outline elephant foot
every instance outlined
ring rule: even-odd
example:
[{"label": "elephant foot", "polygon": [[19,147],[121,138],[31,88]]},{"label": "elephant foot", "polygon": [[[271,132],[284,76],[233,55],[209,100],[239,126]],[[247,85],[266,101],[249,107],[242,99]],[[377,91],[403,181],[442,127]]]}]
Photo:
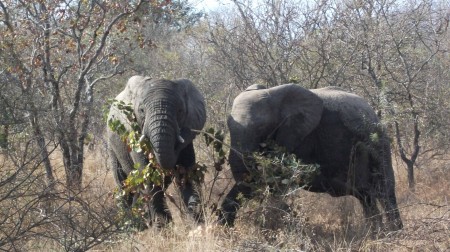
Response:
[{"label": "elephant foot", "polygon": [[388,225],[389,225],[388,227],[390,231],[396,231],[402,229],[403,229],[403,224],[401,219],[400,214],[397,208],[396,208],[390,212],[388,212],[388,218],[387,218],[389,222]]},{"label": "elephant foot", "polygon": [[168,225],[172,220],[172,216],[166,204],[165,196],[163,190],[160,188],[158,188],[148,194],[152,196],[150,201],[146,203],[145,208],[146,215],[144,219],[146,220],[147,225],[153,227],[162,228]]},{"label": "elephant foot", "polygon": [[227,213],[222,210],[220,210],[219,213],[218,223],[221,225],[229,227],[233,227],[236,218],[236,214],[234,213]]},{"label": "elephant foot", "polygon": [[200,199],[195,195],[189,198],[187,206],[187,211],[189,215],[193,218],[195,222],[199,223],[203,223],[204,222],[203,215],[202,207],[200,201]]},{"label": "elephant foot", "polygon": [[[186,208],[186,214],[190,217],[196,222],[203,223],[203,215],[202,206],[198,191],[195,189],[199,187],[198,183],[196,186],[192,181],[188,180],[186,176],[182,175],[176,180],[178,188],[181,192],[184,204]],[[177,167],[180,169],[181,166]]]},{"label": "elephant foot", "polygon": [[239,208],[239,204],[233,201],[231,202],[226,202],[227,200],[226,198],[223,205],[222,203],[222,207],[223,208],[219,209],[218,214],[219,218],[218,219],[218,223],[224,226],[233,227],[234,225],[237,214],[237,212]]},{"label": "elephant foot", "polygon": [[169,214],[165,214],[167,215],[157,215],[154,221],[153,226],[154,226],[158,228],[164,228],[168,226],[172,221],[172,216]]},{"label": "elephant foot", "polygon": [[391,221],[388,223],[387,222],[386,229],[388,231],[397,231],[403,229],[403,224],[401,220],[399,219]]},{"label": "elephant foot", "polygon": [[252,189],[239,183],[237,183],[229,192],[222,203],[221,208],[219,212],[219,223],[226,226],[233,227],[236,218],[237,212],[240,207],[239,201],[252,198],[251,190]]},{"label": "elephant foot", "polygon": [[172,217],[170,213],[166,212],[162,213],[158,213],[154,211],[150,211],[144,218],[145,219],[145,223],[148,228],[153,227],[160,229],[158,228],[164,228],[168,226],[172,221]]},{"label": "elephant foot", "polygon": [[398,230],[403,229],[403,224],[401,220],[399,219],[395,221],[394,222],[394,230]]}]

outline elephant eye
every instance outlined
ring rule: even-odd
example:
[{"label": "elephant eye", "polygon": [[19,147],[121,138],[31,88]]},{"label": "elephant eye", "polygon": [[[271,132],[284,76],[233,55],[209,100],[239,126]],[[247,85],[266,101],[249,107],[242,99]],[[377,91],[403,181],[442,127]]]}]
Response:
[{"label": "elephant eye", "polygon": [[145,112],[144,107],[143,109],[142,107],[138,109],[138,114],[134,116],[136,116],[138,120],[138,121],[142,121],[145,115]]}]

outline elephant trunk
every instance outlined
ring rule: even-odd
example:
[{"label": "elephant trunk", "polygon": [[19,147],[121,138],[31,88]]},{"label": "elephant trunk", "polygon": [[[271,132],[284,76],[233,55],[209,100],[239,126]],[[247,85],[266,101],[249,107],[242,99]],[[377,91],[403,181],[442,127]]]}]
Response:
[{"label": "elephant trunk", "polygon": [[157,161],[162,168],[169,169],[174,168],[176,164],[177,158],[176,148],[179,135],[179,130],[176,115],[175,104],[169,99],[153,101],[150,106],[152,109],[147,113],[145,122],[143,127],[145,136],[149,139],[152,145],[153,151]]},{"label": "elephant trunk", "polygon": [[258,150],[258,146],[260,139],[255,139],[251,137],[255,134],[253,132],[249,132],[245,127],[243,127],[232,118],[234,117],[230,117],[227,122],[230,129],[230,137],[232,149],[229,154],[229,163],[234,177],[236,181],[241,181],[245,178],[249,171],[245,161],[248,160],[248,154]]},{"label": "elephant trunk", "polygon": [[231,168],[234,179],[238,182],[242,181],[246,176],[245,174],[249,173],[248,172],[244,159],[244,155],[246,155],[246,153],[237,152],[236,150],[230,150],[229,156],[229,160],[230,168]]}]

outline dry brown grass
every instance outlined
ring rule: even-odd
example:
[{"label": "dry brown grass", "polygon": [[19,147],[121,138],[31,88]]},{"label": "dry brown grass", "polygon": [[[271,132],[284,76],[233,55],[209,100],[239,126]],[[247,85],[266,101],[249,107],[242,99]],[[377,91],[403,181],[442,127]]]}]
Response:
[{"label": "dry brown grass", "polygon": [[[153,228],[139,232],[122,234],[109,239],[90,251],[450,251],[450,224],[449,185],[450,177],[448,164],[433,163],[433,167],[416,171],[417,184],[415,194],[408,190],[404,169],[400,163],[396,167],[397,187],[397,197],[405,229],[397,232],[371,234],[364,220],[359,202],[352,197],[333,198],[328,195],[300,191],[281,202],[276,199],[270,199],[264,202],[249,201],[239,212],[235,227],[231,228],[220,227],[215,224],[217,217],[209,211],[211,206],[220,202],[232,183],[230,172],[226,169],[217,174],[209,173],[203,192],[205,204],[206,224],[199,226],[184,218],[179,209],[180,203],[175,189],[172,185],[168,191],[174,200],[169,202],[169,207],[174,215],[174,223],[165,229],[159,230]],[[115,184],[110,171],[107,170],[107,158],[103,151],[96,151],[86,156],[86,168],[83,177],[86,189],[84,197],[108,197],[110,206],[114,206],[113,195]],[[200,146],[200,160],[211,164],[212,154]],[[47,243],[35,242],[33,248],[56,250],[62,249]],[[283,210],[288,205],[294,210],[288,213]],[[63,173],[59,171],[57,176],[62,178]],[[57,157],[53,162],[58,162]]]}]

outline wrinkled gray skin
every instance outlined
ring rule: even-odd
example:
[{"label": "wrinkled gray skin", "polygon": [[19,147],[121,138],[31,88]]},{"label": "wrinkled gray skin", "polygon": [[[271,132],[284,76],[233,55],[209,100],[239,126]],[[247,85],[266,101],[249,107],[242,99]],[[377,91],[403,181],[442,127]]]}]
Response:
[{"label": "wrinkled gray skin", "polygon": [[[356,95],[331,87],[312,90],[308,90],[292,83],[267,89],[259,85],[253,85],[236,97],[234,101],[231,114],[228,120],[232,147],[239,152],[230,151],[229,161],[236,184],[226,197],[222,205],[222,223],[232,226],[239,206],[236,196],[240,193],[249,198],[253,197],[251,189],[240,182],[245,178],[248,171],[239,153],[247,153],[258,151],[260,143],[272,139],[306,163],[316,163],[320,165],[320,173],[312,182],[307,189],[314,192],[326,192],[333,196],[353,195],[360,200],[366,217],[374,221],[373,227],[380,227],[382,219],[375,200],[379,200],[387,215],[388,229],[397,230],[403,228],[396,202],[394,175],[391,160],[391,151],[388,137],[382,128],[374,111],[364,99]],[[371,141],[371,133],[378,136],[376,140]]]},{"label": "wrinkled gray skin", "polygon": [[[125,88],[116,98],[128,104],[132,103],[138,123],[141,127],[143,135],[151,142],[156,159],[162,168],[173,169],[179,165],[189,170],[195,163],[195,154],[192,142],[196,135],[191,129],[199,130],[203,128],[206,118],[204,98],[189,80],[181,79],[172,81],[166,80],[156,80],[141,76],[133,76],[128,81]],[[126,144],[120,140],[119,136],[108,128],[107,132],[113,173],[117,184],[121,186],[129,173],[133,170],[134,165],[138,163],[143,167],[148,163],[148,159],[141,153],[129,152]],[[163,189],[171,183],[172,178],[166,178],[164,187],[150,185],[153,198],[149,204],[151,220],[159,219],[165,224],[173,218],[166,208]],[[198,197],[193,189],[193,185],[188,181],[182,189],[183,200],[190,210],[198,203]],[[110,110],[109,117],[118,119],[128,128],[129,122],[119,109],[112,105]],[[131,206],[136,197],[132,195],[126,200],[126,205]]]}]

